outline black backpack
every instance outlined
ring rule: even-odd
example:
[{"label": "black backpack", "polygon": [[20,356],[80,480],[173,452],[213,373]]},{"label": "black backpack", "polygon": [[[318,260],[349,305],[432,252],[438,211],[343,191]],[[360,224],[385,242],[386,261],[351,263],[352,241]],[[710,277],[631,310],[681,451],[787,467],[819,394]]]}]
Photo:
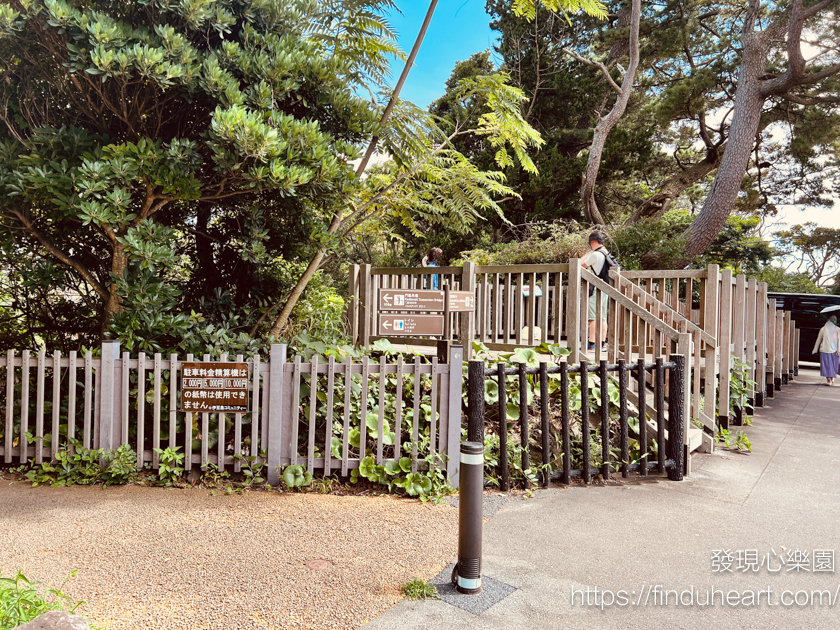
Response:
[{"label": "black backpack", "polygon": [[[609,273],[610,269],[614,267],[619,267],[618,263],[616,260],[606,248],[602,247],[597,250],[604,255],[605,260],[600,273],[596,274],[600,279],[609,284],[611,279]],[[589,285],[589,295],[592,296],[595,292],[595,285]]]}]

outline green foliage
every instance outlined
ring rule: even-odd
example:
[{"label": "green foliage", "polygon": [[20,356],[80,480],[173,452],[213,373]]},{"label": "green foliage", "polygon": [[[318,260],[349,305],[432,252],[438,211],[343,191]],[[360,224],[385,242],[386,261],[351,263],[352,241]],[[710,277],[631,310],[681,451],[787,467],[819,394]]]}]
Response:
[{"label": "green foliage", "polygon": [[538,222],[529,224],[522,239],[506,243],[497,243],[484,248],[465,251],[461,253],[461,261],[471,261],[480,265],[502,265],[556,263],[567,262],[569,258],[582,256],[588,249],[588,236],[589,230],[578,224],[559,221],[554,223]]},{"label": "green foliage", "polygon": [[249,489],[255,484],[260,484],[265,482],[265,478],[262,476],[265,465],[266,454],[263,450],[261,454],[262,461],[258,461],[257,457],[252,455],[248,456],[241,455],[234,455],[234,460],[240,463],[241,467],[241,472],[244,478],[241,486],[240,491]]},{"label": "green foliage", "polygon": [[749,378],[749,365],[736,356],[732,356],[732,365],[730,369],[730,405],[734,408],[738,408],[742,410],[746,407],[750,391],[754,391],[756,384],[753,380]]},{"label": "green foliage", "polygon": [[384,465],[377,465],[372,456],[365,457],[360,463],[358,470],[352,470],[351,480],[355,483],[361,477],[371,482],[386,486],[391,493],[395,488],[402,489],[408,496],[417,497],[424,502],[432,500],[435,504],[452,491],[443,472],[445,465],[445,459],[435,454],[429,454],[418,465],[418,471],[411,472],[411,459],[406,457],[398,461],[386,461]]},{"label": "green foliage", "polygon": [[49,611],[65,611],[71,613],[75,613],[78,607],[86,603],[82,601],[75,601],[60,590],[78,571],[72,571],[69,576],[59,588],[40,589],[41,583],[30,581],[19,569],[14,578],[0,577],[0,630],[10,630],[24,624]]},{"label": "green foliage", "polygon": [[780,267],[772,266],[766,266],[755,275],[757,282],[766,282],[768,285],[768,291],[774,292],[824,294],[824,290],[818,286],[804,273],[794,273]]},{"label": "green foliage", "polygon": [[407,598],[416,600],[437,599],[441,598],[435,585],[425,582],[419,578],[415,578],[401,586],[401,593]]},{"label": "green foliage", "polygon": [[716,442],[720,445],[729,450],[742,451],[752,451],[751,443],[746,433],[740,430],[734,435],[729,430],[718,427],[716,438]]},{"label": "green foliage", "polygon": [[[675,268],[682,255],[685,244],[684,232],[693,219],[692,215],[684,210],[671,210],[658,219],[644,220],[634,224],[609,229],[611,252],[616,256],[624,269],[668,269]],[[760,222],[758,218],[733,215],[728,217],[724,226],[704,255],[695,260],[692,266],[702,268],[712,263],[752,275],[765,268],[772,258],[773,252],[768,243],[755,233]]]},{"label": "green foliage", "polygon": [[170,446],[165,449],[156,448],[155,451],[159,457],[159,467],[157,473],[157,478],[159,482],[166,486],[171,486],[178,482],[184,473],[183,463],[185,457],[184,453],[178,453],[181,447],[177,446],[173,447]]},{"label": "green foliage", "polygon": [[299,490],[312,484],[313,480],[313,475],[300,465],[289,465],[284,468],[282,472],[282,478],[287,489],[292,490]]},{"label": "green foliage", "polygon": [[580,11],[596,17],[603,18],[607,18],[607,6],[598,0],[514,0],[513,5],[513,10],[516,15],[524,17],[529,21],[535,18],[537,5],[543,5],[547,10],[567,13],[572,13]]},{"label": "green foliage", "polygon": [[84,448],[78,440],[70,440],[71,448],[60,450],[54,455],[55,463],[45,461],[40,464],[35,464],[34,459],[30,460],[28,471],[24,465],[18,469],[31,481],[33,486],[50,485],[54,487],[74,485],[93,485],[102,484],[104,489],[111,485],[122,485],[132,483],[137,477],[137,454],[127,445],[122,445],[112,452],[101,449],[92,450]]}]

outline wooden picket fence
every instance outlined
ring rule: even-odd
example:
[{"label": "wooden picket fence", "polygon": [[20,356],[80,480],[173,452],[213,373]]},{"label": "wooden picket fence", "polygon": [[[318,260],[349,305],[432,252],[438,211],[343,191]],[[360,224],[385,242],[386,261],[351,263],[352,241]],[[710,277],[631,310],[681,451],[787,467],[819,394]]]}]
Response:
[{"label": "wooden picket fence", "polygon": [[[453,487],[457,487],[461,415],[462,349],[453,347],[447,364],[416,358],[411,362],[368,359],[318,362],[317,356],[307,363],[298,356],[288,362],[284,345],[272,345],[267,362],[258,355],[249,358],[220,356],[213,361],[247,363],[250,375],[248,413],[195,413],[179,411],[180,377],[184,363],[194,362],[194,356],[164,358],[160,355],[131,357],[114,341],[103,342],[100,356],[38,352],[9,350],[0,360],[0,370],[5,369],[5,425],[0,446],[0,460],[6,464],[48,461],[75,439],[85,448],[113,450],[126,443],[137,452],[137,468],[159,468],[159,449],[178,446],[185,455],[184,468],[216,466],[240,472],[245,457],[267,464],[268,483],[278,484],[279,470],[288,465],[303,465],[308,472],[322,471],[325,476],[337,470],[343,475],[358,467],[365,454],[349,443],[352,429],[358,429],[359,444],[370,450],[378,465],[410,456],[414,472],[439,454]],[[386,398],[394,400],[395,418],[386,418]],[[427,452],[417,453],[420,436],[429,443]],[[389,421],[394,423],[394,440],[386,439]],[[375,430],[366,426],[370,413],[376,416]],[[338,457],[333,456],[333,438],[338,438]],[[412,445],[408,452],[401,451],[405,442]]]}]

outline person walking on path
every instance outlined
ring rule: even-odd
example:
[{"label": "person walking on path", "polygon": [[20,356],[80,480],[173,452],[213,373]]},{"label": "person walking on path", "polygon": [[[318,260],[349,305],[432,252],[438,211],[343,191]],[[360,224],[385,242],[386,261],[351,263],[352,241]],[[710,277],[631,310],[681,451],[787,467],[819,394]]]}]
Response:
[{"label": "person walking on path", "polygon": [[[591,251],[584,256],[581,264],[585,268],[590,268],[596,276],[600,274],[606,262],[607,251],[604,247],[604,237],[600,232],[596,231],[589,236],[589,244]],[[588,301],[588,319],[589,323],[588,350],[594,350],[596,342],[597,292],[591,291]],[[601,331],[600,340],[602,344],[602,349],[606,349],[607,325],[608,297],[605,293],[601,293]]]},{"label": "person walking on path", "polygon": [[835,315],[831,315],[828,321],[820,331],[813,352],[815,354],[819,352],[820,356],[820,375],[827,378],[827,386],[832,386],[840,368],[840,332],[836,326],[837,318]]},{"label": "person walking on path", "polygon": [[[438,267],[442,266],[443,255],[442,248],[434,247],[430,250],[429,254],[422,259],[422,266],[427,267]],[[430,289],[437,290],[439,289],[439,275],[435,274],[431,276],[431,284]]]}]

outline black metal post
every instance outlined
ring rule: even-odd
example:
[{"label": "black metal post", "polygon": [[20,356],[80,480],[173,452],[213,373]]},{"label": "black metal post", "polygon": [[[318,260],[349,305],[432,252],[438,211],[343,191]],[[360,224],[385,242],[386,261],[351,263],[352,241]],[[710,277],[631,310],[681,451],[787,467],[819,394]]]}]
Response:
[{"label": "black metal post", "polygon": [[563,462],[563,483],[569,486],[571,477],[571,457],[570,434],[569,399],[568,364],[565,360],[560,363],[561,375],[561,412],[562,434]]},{"label": "black metal post", "polygon": [[581,425],[583,460],[582,478],[587,485],[591,480],[590,427],[589,391],[588,382],[588,368],[586,360],[580,361],[580,385],[581,407]]},{"label": "black metal post", "polygon": [[639,435],[639,445],[641,454],[639,464],[639,474],[642,476],[648,476],[648,471],[647,465],[648,461],[647,455],[648,449],[646,416],[647,418],[647,410],[646,406],[647,402],[646,377],[644,358],[639,358],[637,365],[637,378],[639,421],[638,427]]},{"label": "black metal post", "polygon": [[685,359],[684,355],[671,355],[671,359],[677,366],[670,371],[669,424],[669,455],[674,464],[668,471],[668,479],[675,481],[683,480],[685,465],[684,432],[683,419],[686,394],[684,385]]},{"label": "black metal post", "polygon": [[[484,426],[485,404],[484,396],[485,374],[484,361],[469,361],[468,368],[468,420],[467,435],[470,442],[484,443]],[[460,369],[460,366],[450,366],[450,369]]]},{"label": "black metal post", "polygon": [[549,465],[551,461],[550,440],[549,405],[548,386],[548,378],[547,363],[541,361],[540,366],[540,399],[541,421],[542,454],[543,474],[543,486],[548,487],[550,479]]},{"label": "black metal post", "polygon": [[628,386],[626,361],[622,359],[618,361],[619,383],[619,422],[621,434],[620,437],[621,461],[621,474],[623,478],[629,478],[629,438],[628,417],[627,390]]},{"label": "black metal post", "polygon": [[[528,366],[524,363],[518,363],[519,390],[519,410],[520,430],[521,462],[522,470],[527,472],[530,468],[529,445],[529,424],[527,394],[527,375],[526,370]],[[526,481],[526,485],[530,486],[530,482]]]},{"label": "black metal post", "polygon": [[599,366],[600,396],[601,418],[602,464],[602,478],[607,481],[610,477],[610,426],[608,380],[607,361],[601,360]]},{"label": "black metal post", "polygon": [[475,594],[481,591],[481,571],[483,514],[482,510],[484,471],[484,448],[483,443],[469,441],[461,443],[460,454],[459,528],[458,561],[454,572],[452,581],[458,592],[465,594]]},{"label": "black metal post", "polygon": [[[665,374],[663,366],[663,359],[659,356],[656,360],[655,376],[656,384],[656,390],[657,436],[657,445],[658,467],[659,474],[664,474],[666,458],[665,445]],[[673,389],[670,394],[673,395]]]},{"label": "black metal post", "polygon": [[499,463],[501,470],[501,476],[500,489],[503,491],[509,491],[509,486],[508,454],[507,443],[508,434],[507,419],[506,382],[505,367],[505,363],[501,362],[497,364],[498,372],[498,384],[499,400],[498,404],[499,410],[499,426],[500,450]]}]

